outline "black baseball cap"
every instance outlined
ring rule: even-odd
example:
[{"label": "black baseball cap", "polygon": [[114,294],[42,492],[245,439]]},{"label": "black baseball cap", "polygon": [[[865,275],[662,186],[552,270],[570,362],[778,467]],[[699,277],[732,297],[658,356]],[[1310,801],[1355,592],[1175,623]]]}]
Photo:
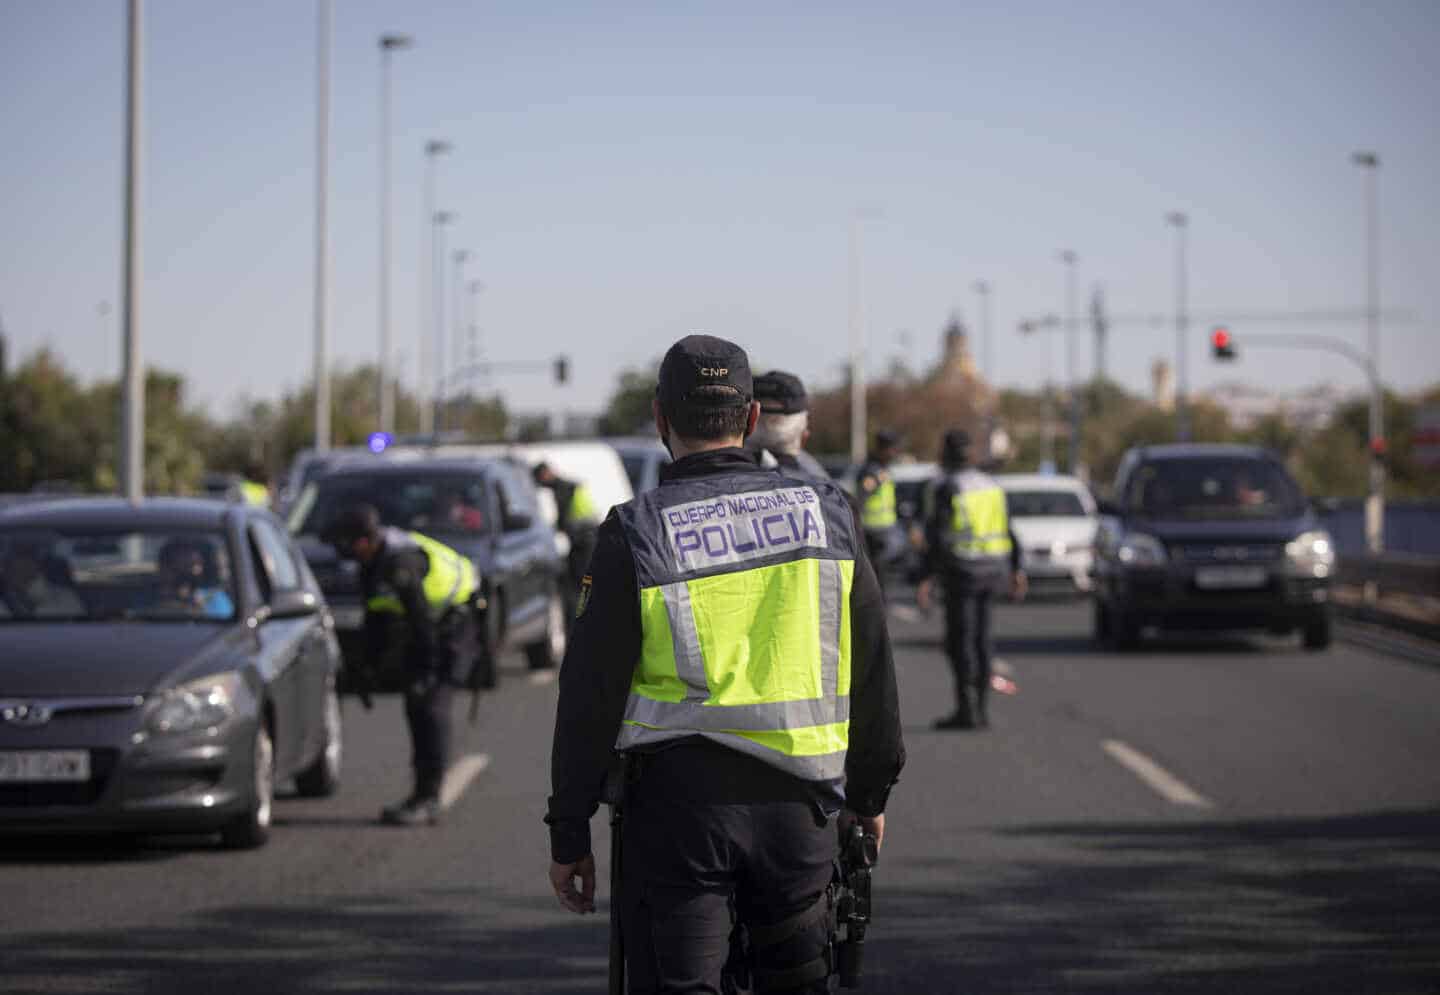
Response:
[{"label": "black baseball cap", "polygon": [[760,402],[762,413],[792,414],[808,410],[808,398],[802,381],[795,375],[777,370],[773,370],[754,378],[754,398]]},{"label": "black baseball cap", "polygon": [[874,441],[876,449],[883,449],[898,448],[900,441],[900,434],[896,431],[892,429],[881,429],[875,433]]},{"label": "black baseball cap", "polygon": [[944,434],[942,442],[942,461],[963,461],[967,457],[971,442],[969,434],[963,429],[956,428],[949,430]]},{"label": "black baseball cap", "polygon": [[729,341],[708,335],[690,335],[677,341],[667,352],[661,364],[656,392],[662,411],[669,413],[682,408],[727,408],[748,406],[755,394],[747,355],[741,347]]}]

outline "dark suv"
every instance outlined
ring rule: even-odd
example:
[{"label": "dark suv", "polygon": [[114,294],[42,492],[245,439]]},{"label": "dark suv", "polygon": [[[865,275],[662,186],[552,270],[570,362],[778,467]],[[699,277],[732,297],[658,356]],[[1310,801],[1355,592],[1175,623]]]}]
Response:
[{"label": "dark suv", "polygon": [[288,521],[331,606],[342,648],[349,660],[358,649],[363,617],[357,564],[337,559],[333,550],[316,538],[339,509],[364,501],[377,507],[384,525],[422,533],[472,558],[477,565],[487,605],[484,621],[486,647],[477,676],[481,684],[492,687],[498,675],[493,665],[499,652],[522,647],[533,669],[556,667],[563,656],[567,624],[560,589],[563,566],[554,530],[540,514],[533,482],[527,466],[502,457],[471,459],[382,460],[345,463],[328,469],[305,487],[288,512]]},{"label": "dark suv", "polygon": [[1146,626],[1177,630],[1256,629],[1280,634],[1300,629],[1306,649],[1320,650],[1331,642],[1329,590],[1335,555],[1331,538],[1319,524],[1298,485],[1277,458],[1260,448],[1231,445],[1178,444],[1130,449],[1121,461],[1110,502],[1102,502],[1095,571],[1094,633],[1101,644],[1117,648],[1134,648]]}]

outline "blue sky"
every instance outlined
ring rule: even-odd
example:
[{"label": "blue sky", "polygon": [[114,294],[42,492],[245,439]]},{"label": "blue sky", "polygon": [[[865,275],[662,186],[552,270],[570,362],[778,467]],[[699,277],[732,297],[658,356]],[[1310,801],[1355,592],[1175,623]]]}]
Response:
[{"label": "blue sky", "polygon": [[[1064,247],[1078,252],[1082,310],[1093,282],[1104,284],[1112,312],[1170,312],[1174,298],[1172,209],[1189,213],[1192,310],[1352,309],[1364,306],[1364,180],[1349,154],[1364,147],[1381,154],[1382,302],[1418,320],[1384,328],[1382,375],[1404,389],[1440,379],[1440,5],[1431,0],[1362,2],[773,4],[767,3],[544,4],[335,2],[332,189],[332,349],[339,362],[373,360],[377,346],[379,33],[404,30],[417,44],[394,56],[393,327],[405,377],[415,376],[423,143],[444,137],[456,148],[439,166],[439,204],[459,214],[449,245],[472,250],[484,349],[493,360],[572,356],[575,380],[562,390],[542,376],[514,375],[493,380],[514,409],[597,408],[620,370],[655,358],[677,336],[700,329],[746,344],[756,368],[788,367],[819,387],[837,381],[849,334],[848,229],[859,211],[871,369],[904,352],[915,365],[932,361],[948,313],[974,319],[974,280],[993,284],[995,374],[1000,383],[1034,385],[1044,377],[1050,340],[1016,335],[1017,319],[1065,308]],[[271,397],[309,377],[311,334],[315,9],[305,0],[148,0],[142,318],[146,362],[185,373],[195,399],[224,415],[244,396]],[[48,343],[87,378],[118,371],[124,0],[9,0],[0,7],[0,218],[0,318],[18,354]],[[1320,332],[1364,344],[1362,323],[1233,326],[1243,362],[1217,369],[1197,321],[1189,356],[1195,385],[1237,378],[1284,388],[1325,381],[1359,386],[1361,376],[1337,357],[1246,348],[1245,332]],[[1131,324],[1112,333],[1111,372],[1143,389],[1152,359],[1174,355],[1173,332]],[[1089,334],[1079,339],[1079,371],[1090,371]]]}]

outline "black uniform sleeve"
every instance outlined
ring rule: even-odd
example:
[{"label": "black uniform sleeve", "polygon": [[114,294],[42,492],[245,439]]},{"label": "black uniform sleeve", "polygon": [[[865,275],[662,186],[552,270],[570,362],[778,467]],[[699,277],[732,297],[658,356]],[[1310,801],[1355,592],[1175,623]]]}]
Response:
[{"label": "black uniform sleeve", "polygon": [[899,713],[898,694],[892,649],[888,633],[884,598],[862,542],[857,553],[850,601],[851,621],[851,713],[846,770],[846,805],[861,816],[874,816],[884,812],[889,793],[906,760]]},{"label": "black uniform sleeve", "polygon": [[423,583],[430,563],[424,551],[407,551],[390,556],[384,566],[386,579],[401,603],[410,633],[413,660],[423,661],[427,668],[435,666],[436,654],[436,638],[435,625],[424,594]]},{"label": "black uniform sleeve", "polygon": [[597,808],[623,716],[634,669],[640,657],[642,639],[637,582],[627,541],[617,517],[612,513],[599,529],[589,569],[590,585],[572,629],[559,678],[559,694],[552,750],[552,791],[545,820],[550,827],[553,860],[566,865],[592,852],[589,820]]},{"label": "black uniform sleeve", "polygon": [[954,489],[948,479],[933,483],[924,526],[926,551],[925,558],[925,568],[927,578],[942,573],[947,561],[949,550],[949,535],[952,523],[952,505]]},{"label": "black uniform sleeve", "polygon": [[1013,526],[1007,519],[1007,532],[1010,543],[1010,568],[1013,574],[1021,571],[1021,549],[1018,537],[1014,531]]}]

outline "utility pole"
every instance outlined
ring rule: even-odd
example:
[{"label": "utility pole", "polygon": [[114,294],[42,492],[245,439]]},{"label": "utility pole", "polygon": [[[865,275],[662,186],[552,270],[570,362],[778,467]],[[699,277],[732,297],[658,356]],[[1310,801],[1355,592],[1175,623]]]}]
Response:
[{"label": "utility pole", "polygon": [[977,280],[972,286],[978,298],[978,312],[981,338],[982,376],[993,389],[995,375],[993,360],[990,313],[990,300],[991,286],[986,280]]},{"label": "utility pole", "polygon": [[122,343],[123,364],[120,485],[123,494],[130,502],[139,502],[144,492],[145,381],[139,327],[140,209],[140,174],[142,153],[143,43],[143,0],[129,0],[127,35],[127,99],[124,181]]},{"label": "utility pole", "polygon": [[[458,351],[463,340],[465,291],[464,267],[471,254],[468,249],[458,249],[453,252],[452,257],[454,268],[452,288],[453,296],[453,348]],[[448,373],[444,355],[439,351],[437,339],[437,363],[438,367],[437,386],[438,393],[437,404],[437,429],[442,430],[446,428],[446,408],[449,389],[448,381],[453,374]],[[456,371],[460,370],[457,363]]]},{"label": "utility pole", "polygon": [[858,465],[864,462],[866,454],[866,431],[863,308],[861,277],[861,258],[859,240],[859,219],[852,217],[850,228],[850,402],[851,461]]},{"label": "utility pole", "polygon": [[1177,440],[1186,443],[1191,440],[1191,425],[1188,395],[1188,371],[1186,334],[1188,329],[1187,298],[1187,264],[1186,260],[1188,217],[1185,213],[1176,211],[1168,214],[1165,221],[1177,230],[1176,253],[1176,303],[1175,318],[1176,340],[1176,394]]},{"label": "utility pole", "polygon": [[1091,310],[1094,343],[1094,381],[1101,382],[1107,379],[1107,339],[1109,328],[1109,321],[1106,315],[1103,288],[1097,283],[1092,287]]},{"label": "utility pole", "polygon": [[1367,296],[1366,313],[1368,362],[1372,378],[1372,387],[1368,421],[1369,453],[1368,491],[1365,507],[1365,531],[1367,547],[1373,555],[1384,551],[1384,494],[1385,472],[1384,463],[1383,388],[1379,369],[1380,351],[1378,192],[1379,157],[1374,152],[1356,152],[1352,157],[1353,162],[1366,171],[1367,239]]},{"label": "utility pole", "polygon": [[419,313],[417,343],[417,380],[418,432],[422,435],[429,435],[433,429],[433,411],[430,400],[429,354],[432,334],[439,335],[438,330],[432,332],[431,326],[435,305],[432,297],[434,293],[433,258],[433,221],[435,214],[435,190],[439,157],[447,154],[454,148],[447,140],[432,139],[426,142],[424,149],[425,163],[422,190],[422,202],[417,300]]},{"label": "utility pole", "polygon": [[[441,210],[432,215],[432,270],[434,281],[432,300],[437,358],[444,356],[445,310],[445,271],[444,267],[445,249],[445,227],[456,219],[456,215],[452,212]],[[421,428],[421,435],[430,435],[439,423],[441,391],[437,380],[434,403],[428,425]],[[421,403],[421,411],[426,412],[426,405]],[[421,382],[425,379],[422,373]],[[443,362],[438,364],[443,367]]]},{"label": "utility pole", "polygon": [[332,0],[318,0],[317,65],[315,251],[314,324],[314,375],[315,425],[314,450],[322,453],[330,449],[331,431],[330,386],[328,367],[328,339],[327,316],[329,265],[328,234],[328,205],[330,50],[332,31]]},{"label": "utility pole", "polygon": [[1067,375],[1069,394],[1069,427],[1068,470],[1072,475],[1078,473],[1081,450],[1081,407],[1076,340],[1076,274],[1077,254],[1072,250],[1062,250],[1059,259],[1065,264],[1067,273],[1066,292],[1066,337]]},{"label": "utility pole", "polygon": [[381,56],[380,91],[380,234],[378,304],[379,343],[378,382],[378,417],[380,430],[389,433],[394,432],[395,404],[395,377],[391,374],[392,350],[390,319],[390,220],[391,114],[391,52],[411,47],[413,41],[409,36],[391,33],[381,36],[378,43]]}]

